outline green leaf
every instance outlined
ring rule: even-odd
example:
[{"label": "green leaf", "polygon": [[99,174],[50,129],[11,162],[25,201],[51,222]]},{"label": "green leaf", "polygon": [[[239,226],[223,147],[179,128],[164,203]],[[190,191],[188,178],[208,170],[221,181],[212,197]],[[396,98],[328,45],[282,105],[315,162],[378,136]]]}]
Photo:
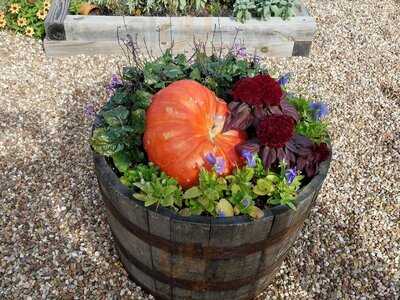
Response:
[{"label": "green leaf", "polygon": [[132,162],[126,152],[121,151],[112,155],[113,160],[114,164],[121,173],[123,173],[127,171]]},{"label": "green leaf", "polygon": [[183,199],[190,199],[198,197],[202,195],[202,193],[198,187],[196,186],[195,186],[191,188],[187,189],[183,195]]},{"label": "green leaf", "polygon": [[139,193],[134,193],[133,196],[135,199],[142,201],[146,201],[147,198],[146,195]]},{"label": "green leaf", "polygon": [[167,78],[176,80],[176,79],[180,78],[184,75],[181,69],[177,66],[173,64],[171,64],[166,66],[163,72],[163,73]]},{"label": "green leaf", "polygon": [[234,215],[234,211],[233,207],[229,201],[225,199],[221,199],[216,206],[216,213],[221,217],[230,217]]},{"label": "green leaf", "polygon": [[132,96],[133,107],[131,107],[135,110],[136,109],[147,109],[149,106],[151,102],[151,100],[152,94],[144,90],[137,90]]},{"label": "green leaf", "polygon": [[194,68],[190,74],[190,78],[193,80],[200,81],[201,79],[201,73],[199,69],[198,68]]},{"label": "green leaf", "polygon": [[145,129],[145,117],[146,113],[144,109],[135,109],[137,110],[133,110],[131,114],[131,118],[132,128],[135,134],[140,134],[144,133]]},{"label": "green leaf", "polygon": [[126,122],[129,115],[129,112],[127,108],[123,106],[118,106],[110,110],[101,112],[101,114],[104,118],[107,124],[112,127],[117,127],[122,126],[127,123]]},{"label": "green leaf", "polygon": [[188,65],[188,61],[185,54],[179,53],[181,54],[176,55],[174,60],[175,64],[176,64],[182,67],[187,67]]},{"label": "green leaf", "polygon": [[184,216],[191,216],[191,212],[190,208],[185,208],[181,209],[178,213],[179,215]]},{"label": "green leaf", "polygon": [[144,189],[145,191],[146,187],[148,186],[143,183],[139,182],[135,182],[133,185],[143,191]]},{"label": "green leaf", "polygon": [[253,218],[255,219],[259,219],[263,217],[264,216],[264,212],[259,208],[255,206],[251,206],[253,207],[250,207],[249,211],[249,215]]},{"label": "green leaf", "polygon": [[171,196],[161,199],[160,204],[165,207],[170,207],[174,205],[174,200],[173,196]]},{"label": "green leaf", "polygon": [[159,76],[162,69],[162,65],[156,62],[152,63],[146,63],[143,70],[144,78],[144,82],[148,85],[153,85],[161,81],[161,80],[160,76]]},{"label": "green leaf", "polygon": [[142,72],[140,69],[133,67],[123,67],[122,74],[123,79],[129,81],[135,81],[141,78],[142,76]]},{"label": "green leaf", "polygon": [[125,105],[129,103],[129,96],[127,92],[122,88],[119,88],[110,99],[110,103],[112,106]]},{"label": "green leaf", "polygon": [[147,201],[146,199],[144,206],[145,204],[145,207],[148,207],[157,203],[158,201],[158,199],[156,198],[147,197]]},{"label": "green leaf", "polygon": [[269,173],[266,177],[266,179],[270,181],[275,183],[279,181],[279,177],[271,172],[269,172]]},{"label": "green leaf", "polygon": [[120,141],[119,136],[111,131],[104,128],[98,128],[94,130],[94,131],[90,141],[91,145],[96,152],[105,156],[111,156],[116,153],[121,151],[124,149],[124,145]]},{"label": "green leaf", "polygon": [[294,210],[298,210],[297,209],[293,202],[289,202],[285,204],[290,208]]}]

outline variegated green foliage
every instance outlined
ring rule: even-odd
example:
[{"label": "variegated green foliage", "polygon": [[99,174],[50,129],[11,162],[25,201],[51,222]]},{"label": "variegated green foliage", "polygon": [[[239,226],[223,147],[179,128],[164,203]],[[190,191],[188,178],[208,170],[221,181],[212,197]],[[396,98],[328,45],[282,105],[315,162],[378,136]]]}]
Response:
[{"label": "variegated green foliage", "polygon": [[[295,15],[295,8],[299,0],[221,0],[217,1],[205,0],[90,0],[90,2],[102,8],[107,10],[116,15],[202,15],[225,16],[231,13],[239,22],[244,22],[252,17],[264,19],[271,17],[280,17],[285,20]],[[72,0],[70,10],[73,14],[78,12],[77,4],[85,1],[81,0]]]},{"label": "variegated green foliage", "polygon": [[134,198],[144,202],[146,206],[154,205],[172,208],[181,215],[185,216],[206,214],[217,217],[228,217],[243,214],[256,219],[261,218],[265,213],[257,206],[255,200],[260,199],[263,205],[285,205],[295,210],[296,193],[300,187],[300,183],[303,178],[298,172],[289,180],[286,174],[286,165],[280,165],[280,173],[269,171],[264,171],[261,160],[257,158],[255,167],[237,168],[232,175],[224,177],[219,176],[213,171],[201,170],[199,176],[199,184],[183,191],[176,181],[165,174],[152,164],[146,165],[140,164],[135,167],[127,169],[121,179],[122,183],[137,190],[134,194]]},{"label": "variegated green foliage", "polygon": [[298,0],[237,0],[234,4],[234,15],[237,20],[241,22],[244,22],[252,17],[258,17],[265,20],[271,17],[280,17],[285,20],[295,15],[295,9],[299,2]]},{"label": "variegated green foliage", "polygon": [[295,7],[299,4],[298,0],[256,0],[257,14],[255,15],[263,19],[267,19],[271,17],[280,17],[285,20],[295,15]]},{"label": "variegated green foliage", "polygon": [[233,13],[237,20],[243,23],[252,17],[252,13],[255,10],[256,6],[253,0],[238,0],[234,3],[234,7]]}]

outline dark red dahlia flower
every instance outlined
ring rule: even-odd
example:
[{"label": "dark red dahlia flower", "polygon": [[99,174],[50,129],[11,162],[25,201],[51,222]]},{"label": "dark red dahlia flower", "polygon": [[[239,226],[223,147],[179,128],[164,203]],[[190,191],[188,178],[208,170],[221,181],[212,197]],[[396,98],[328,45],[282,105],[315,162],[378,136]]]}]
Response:
[{"label": "dark red dahlia flower", "polygon": [[256,75],[258,76],[244,78],[238,81],[234,86],[232,90],[232,96],[235,101],[241,101],[251,105],[259,106],[264,105],[275,106],[279,105],[282,99],[283,95],[282,89],[275,79],[274,79],[268,75]]},{"label": "dark red dahlia flower", "polygon": [[266,145],[272,148],[278,148],[282,147],[293,137],[294,133],[294,126],[295,124],[294,119],[286,115],[269,115],[259,123],[256,129],[257,136],[261,143]]}]

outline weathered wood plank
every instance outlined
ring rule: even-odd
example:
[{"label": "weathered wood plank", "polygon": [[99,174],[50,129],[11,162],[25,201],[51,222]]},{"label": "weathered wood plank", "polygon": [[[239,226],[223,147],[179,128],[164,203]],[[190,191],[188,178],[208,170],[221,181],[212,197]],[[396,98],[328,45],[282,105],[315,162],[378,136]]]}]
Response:
[{"label": "weathered wood plank", "polygon": [[45,29],[47,38],[53,40],[65,40],[65,34],[64,21],[68,13],[69,8],[70,0],[53,0],[47,16],[45,20]]},{"label": "weathered wood plank", "polygon": [[[272,213],[264,216],[261,220],[251,220],[246,217],[242,217],[242,222],[239,224],[232,223],[230,224],[226,222],[227,219],[216,218],[211,220],[210,246],[233,248],[234,247],[257,242],[265,240],[269,233],[273,219]],[[251,276],[257,273],[262,251],[258,251],[256,252],[242,257],[222,260],[210,260],[205,275],[208,280],[226,281],[238,279],[244,276]]]},{"label": "weathered wood plank", "polygon": [[[137,268],[121,250],[121,249],[117,248],[121,261],[123,265],[128,272],[134,279],[139,284],[151,293],[153,291],[158,292],[158,290],[154,288],[154,279],[145,273],[139,268]],[[164,298],[167,299],[169,298]]]},{"label": "weathered wood plank", "polygon": [[[169,240],[171,239],[170,217],[161,214],[155,211],[149,210],[148,212],[149,232],[156,235]],[[151,247],[152,261],[152,268],[161,272],[166,275],[171,277],[172,272],[171,261],[171,254],[168,252],[163,250],[156,247]],[[172,289],[170,285],[159,281],[155,280],[155,286],[159,294],[167,298],[171,297]]]},{"label": "weathered wood plank", "polygon": [[149,268],[152,268],[152,263],[150,249],[149,245],[144,241],[141,240],[131,233],[120,223],[115,218],[112,214],[108,213],[107,217],[115,239],[117,239],[119,243],[127,252]]},{"label": "weathered wood plank", "polygon": [[161,17],[129,16],[125,17],[121,16],[92,16],[68,15],[65,19],[64,23],[66,36],[66,40],[88,40],[92,41],[103,40],[112,40],[117,38],[117,28],[122,34],[127,33],[134,35],[139,33],[141,39],[145,38],[148,43],[158,45],[159,39],[162,45],[170,42],[171,33],[175,42],[192,43],[194,37],[200,40],[204,40],[208,35],[209,41],[214,30],[215,32],[215,40],[219,41],[221,37],[223,41],[232,43],[237,33],[237,39],[245,42],[245,44],[258,42],[260,48],[264,46],[262,41],[267,40],[273,35],[287,41],[311,41],[316,28],[316,24],[314,18],[307,16],[303,16],[293,17],[287,20],[283,20],[277,17],[273,17],[265,21],[254,19],[250,19],[244,23],[236,22],[233,18],[225,17]]},{"label": "weathered wood plank", "polygon": [[294,43],[292,56],[309,56],[311,50],[311,46],[312,42],[310,41],[295,41]]},{"label": "weathered wood plank", "polygon": [[[205,222],[194,222],[186,221],[178,217],[178,218],[171,219],[171,241],[198,244],[205,246],[209,245],[211,225],[210,222],[210,218],[205,218]],[[172,276],[178,278],[182,278],[194,281],[203,281],[208,261],[205,259],[186,257],[178,255],[173,255],[171,260],[172,268]],[[177,287],[173,287],[172,292],[172,299],[182,300],[191,299],[196,299],[205,293],[196,291],[191,291]],[[196,246],[193,246],[193,251],[197,251]]]},{"label": "weathered wood plank", "polygon": [[[46,39],[44,41],[44,49],[48,57],[56,57],[76,55],[83,54],[87,55],[100,54],[112,55],[119,54],[123,54],[120,47],[116,41],[61,41],[53,41]],[[257,54],[263,57],[288,57],[292,55],[294,42],[290,41],[288,42],[272,42],[266,47],[256,49]],[[192,53],[192,44],[178,43],[174,43],[174,52]],[[161,53],[158,44],[156,48],[152,48],[152,54],[156,56]],[[211,47],[208,47],[207,51],[211,51]],[[139,46],[144,46],[143,44],[139,43]],[[162,48],[167,50],[167,46]],[[251,50],[251,47],[247,48]]]}]

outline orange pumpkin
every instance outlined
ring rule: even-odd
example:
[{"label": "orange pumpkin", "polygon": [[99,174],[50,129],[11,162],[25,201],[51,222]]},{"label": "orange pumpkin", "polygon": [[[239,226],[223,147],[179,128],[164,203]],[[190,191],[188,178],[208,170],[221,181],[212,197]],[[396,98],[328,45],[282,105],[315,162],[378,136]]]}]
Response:
[{"label": "orange pumpkin", "polygon": [[151,104],[146,113],[146,127],[144,135],[144,146],[150,161],[157,165],[168,175],[174,178],[185,188],[193,186],[197,183],[200,168],[204,167],[208,168],[212,167],[205,160],[205,156],[210,153],[225,160],[225,166],[223,174],[229,174],[235,166],[243,164],[243,159],[235,152],[235,146],[245,141],[247,137],[245,131],[231,130],[222,133],[223,126],[229,111],[225,102],[217,98],[215,94],[207,88],[196,81],[188,80],[180,80],[171,84],[154,95]]}]

